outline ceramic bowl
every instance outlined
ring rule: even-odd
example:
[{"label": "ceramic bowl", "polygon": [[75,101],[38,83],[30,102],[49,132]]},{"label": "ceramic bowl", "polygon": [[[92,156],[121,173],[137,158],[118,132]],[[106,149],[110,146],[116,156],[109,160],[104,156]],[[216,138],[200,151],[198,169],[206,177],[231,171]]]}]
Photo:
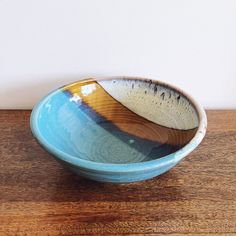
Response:
[{"label": "ceramic bowl", "polygon": [[122,183],[145,180],[159,175],[174,167],[177,163],[198,146],[205,134],[207,122],[205,111],[190,96],[176,87],[154,80],[131,77],[111,77],[113,78],[87,79],[70,84],[60,88],[46,96],[39,104],[34,107],[31,117],[31,125],[32,133],[39,143],[59,161],[81,176],[98,181]]}]

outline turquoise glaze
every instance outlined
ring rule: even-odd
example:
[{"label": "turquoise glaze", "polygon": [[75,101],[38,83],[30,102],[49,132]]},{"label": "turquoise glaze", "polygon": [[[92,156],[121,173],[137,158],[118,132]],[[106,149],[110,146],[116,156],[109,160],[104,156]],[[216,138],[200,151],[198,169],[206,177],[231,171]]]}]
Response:
[{"label": "turquoise glaze", "polygon": [[[197,147],[205,135],[206,125],[206,116],[204,110],[191,98],[183,92],[172,86],[150,80],[134,78],[116,78],[107,79],[98,79],[80,81],[56,90],[44,98],[39,104],[34,107],[31,117],[31,125],[32,133],[39,143],[59,161],[81,176],[98,181],[107,182],[124,183],[145,180],[161,174],[172,168],[184,157]],[[145,110],[148,103],[158,104],[157,111],[162,110],[161,115],[166,117],[157,117],[158,113],[151,113],[145,118],[141,110],[144,105],[142,101],[135,103],[141,93],[145,101]],[[125,126],[121,121],[130,121],[125,118],[128,114],[134,117],[141,117],[136,124],[141,131],[136,133],[136,127],[129,129],[135,121]],[[191,140],[180,143],[178,139],[178,132],[190,132],[194,132]],[[112,109],[117,111],[120,106],[125,106],[120,120],[112,113]],[[150,131],[143,135],[146,131],[150,124],[158,126],[155,132],[150,136]],[[134,103],[127,103],[125,97],[132,96],[132,92],[135,96]],[[160,138],[154,138],[160,130]],[[181,119],[187,120],[179,126]],[[168,122],[169,112],[171,108],[171,117]],[[101,96],[104,96],[104,109]],[[176,136],[170,137],[173,131]],[[116,94],[112,94],[115,87]],[[137,113],[131,109],[138,109]],[[167,104],[172,104],[170,109]],[[127,93],[123,92],[126,87]],[[166,99],[163,95],[168,94]],[[165,123],[160,125],[159,121]],[[96,102],[101,100],[101,104]],[[143,93],[141,88],[145,89]]]}]

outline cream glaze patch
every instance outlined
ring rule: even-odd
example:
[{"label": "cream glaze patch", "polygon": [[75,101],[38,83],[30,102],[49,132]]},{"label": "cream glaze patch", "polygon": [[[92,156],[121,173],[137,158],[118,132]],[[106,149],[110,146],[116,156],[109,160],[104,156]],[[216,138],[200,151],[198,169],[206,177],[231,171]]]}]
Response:
[{"label": "cream glaze patch", "polygon": [[158,82],[147,81],[126,79],[103,80],[98,82],[106,91],[108,93],[118,101],[132,111],[141,116],[153,122],[166,127],[184,130],[192,129],[198,127],[199,122],[198,117],[196,111],[190,102],[185,97],[174,90],[171,89],[162,85],[159,85]]}]

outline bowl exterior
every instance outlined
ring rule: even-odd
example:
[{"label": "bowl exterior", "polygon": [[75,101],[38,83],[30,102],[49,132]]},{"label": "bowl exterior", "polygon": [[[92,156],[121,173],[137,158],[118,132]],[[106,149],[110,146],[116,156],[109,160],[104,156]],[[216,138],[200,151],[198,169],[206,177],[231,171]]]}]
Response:
[{"label": "bowl exterior", "polygon": [[97,171],[81,168],[80,167],[63,162],[60,161],[62,165],[68,168],[74,173],[85,178],[100,182],[121,183],[130,183],[134,182],[147,180],[153,178],[162,174],[166,172],[176,165],[177,163],[173,164],[169,164],[151,169],[141,171],[121,172],[100,171]]}]

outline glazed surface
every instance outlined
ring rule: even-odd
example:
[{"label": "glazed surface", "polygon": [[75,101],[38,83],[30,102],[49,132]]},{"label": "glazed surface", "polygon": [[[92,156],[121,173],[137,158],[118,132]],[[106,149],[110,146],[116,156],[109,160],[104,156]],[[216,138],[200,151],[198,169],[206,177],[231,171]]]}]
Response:
[{"label": "glazed surface", "polygon": [[[41,122],[47,128],[42,130],[43,134],[52,145],[65,152],[83,159],[101,163],[134,163],[157,159],[177,151],[191,140],[195,134],[197,129],[197,116],[195,111],[187,99],[182,96],[178,98],[179,94],[174,91],[159,85],[151,84],[147,81],[129,80],[107,80],[101,81],[91,80],[81,81],[62,88],[45,104],[45,108],[41,112]],[[178,128],[172,128],[179,124]]]}]

